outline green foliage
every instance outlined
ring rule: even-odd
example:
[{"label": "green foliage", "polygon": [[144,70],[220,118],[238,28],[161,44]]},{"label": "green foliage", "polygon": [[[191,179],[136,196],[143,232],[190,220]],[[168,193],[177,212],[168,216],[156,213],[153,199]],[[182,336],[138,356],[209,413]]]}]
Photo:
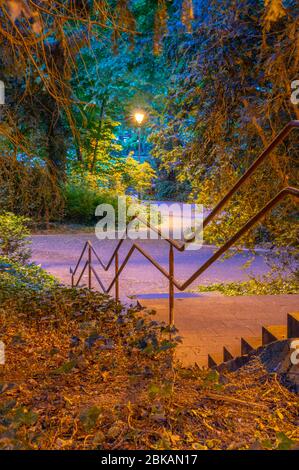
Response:
[{"label": "green foliage", "polygon": [[[38,153],[38,157],[31,155],[30,157],[22,154],[21,158],[16,158],[15,149],[11,148],[0,136],[0,193],[1,211],[6,211],[25,216],[31,218],[33,223],[35,222],[41,224],[59,220],[63,214],[63,201],[60,188],[52,171],[47,168],[42,157],[42,143],[39,141],[39,148],[35,151]],[[38,141],[39,135],[37,131],[34,138]]]},{"label": "green foliage", "polygon": [[[76,123],[77,133],[76,139],[70,146],[68,160],[68,175],[72,182],[79,179],[88,181],[88,185],[96,188],[107,189],[121,193],[127,191],[145,194],[151,187],[154,172],[149,163],[139,164],[132,156],[137,154],[138,142],[137,129],[132,116],[135,109],[142,108],[149,114],[151,110],[151,104],[157,92],[158,84],[162,84],[163,80],[159,61],[152,55],[152,38],[150,32],[154,14],[151,8],[144,2],[137,2],[133,7],[137,22],[143,32],[146,28],[146,35],[142,42],[136,41],[134,50],[126,43],[120,43],[117,55],[110,54],[113,41],[110,34],[105,34],[105,41],[92,41],[92,49],[84,48],[78,60],[78,67],[76,76],[73,80],[79,102],[71,109]],[[146,124],[142,130],[142,153],[148,153],[148,146],[145,141],[148,132]]]},{"label": "green foliage", "polygon": [[153,180],[155,179],[156,175],[155,171],[148,162],[141,163],[137,162],[134,158],[128,157],[125,162],[124,169],[122,175],[122,181],[125,189],[131,189],[135,190],[139,193],[143,194],[151,188]]},{"label": "green foliage", "polygon": [[277,435],[277,441],[278,441],[276,449],[282,451],[289,450],[293,448],[296,448],[297,444],[295,440],[291,439],[286,435],[282,432],[278,432]]},{"label": "green foliage", "polygon": [[54,375],[58,375],[70,373],[76,365],[76,361],[70,361],[66,362],[52,372]]},{"label": "green foliage", "polygon": [[95,210],[98,205],[103,204],[111,204],[117,211],[117,195],[115,192],[102,190],[93,188],[88,185],[81,182],[81,184],[75,184],[69,183],[64,186],[65,206],[65,218],[69,221],[85,224],[93,223],[96,220],[95,215]]},{"label": "green foliage", "polygon": [[187,201],[190,193],[190,184],[186,181],[182,183],[175,181],[167,179],[158,178],[155,185],[155,193],[157,200],[178,200],[181,202]]},{"label": "green foliage", "polygon": [[10,212],[5,212],[0,215],[0,254],[11,259],[12,260],[24,263],[30,258],[31,252],[28,246],[31,243],[29,239],[30,233],[28,226],[30,219],[23,216],[18,216]]},{"label": "green foliage", "polygon": [[[108,189],[112,189],[121,190],[119,173],[121,172],[123,161],[120,157],[121,145],[116,142],[116,137],[114,133],[114,128],[119,124],[110,119],[106,119],[102,116],[97,118],[97,113],[93,112],[88,114],[85,110],[85,119],[81,133],[80,145],[76,155],[70,154],[68,161],[68,179],[79,184],[84,180],[93,188],[100,187]],[[97,122],[100,118],[100,124]]]},{"label": "green foliage", "polygon": [[[118,189],[120,181],[113,177],[115,159],[124,160],[132,152],[137,153],[137,130],[131,119],[132,111],[137,107],[143,107],[150,111],[149,101],[157,94],[157,84],[163,82],[160,64],[152,54],[154,16],[160,3],[139,1],[133,2],[72,2],[72,6],[62,5],[58,10],[52,1],[48,8],[38,13],[32,9],[34,18],[27,21],[30,8],[26,6],[26,15],[22,15],[22,8],[16,6],[21,2],[1,2],[0,37],[10,38],[0,52],[0,79],[5,81],[8,107],[1,107],[0,138],[0,151],[2,155],[2,145],[10,148],[0,166],[0,193],[1,201],[6,209],[30,216],[33,220],[46,221],[58,220],[64,215],[59,183],[65,182],[65,176],[71,172],[75,163],[83,167],[79,170],[94,175],[106,186]],[[6,9],[6,3],[17,12],[13,16],[20,26],[20,40],[16,40],[14,32],[15,26]],[[38,34],[34,29],[37,23],[46,34]],[[19,168],[13,172],[8,167],[7,162]],[[22,39],[23,33],[28,43],[25,47]],[[146,145],[144,137],[143,150]]]},{"label": "green foliage", "polygon": [[252,278],[248,281],[241,282],[219,283],[214,283],[207,286],[200,285],[197,289],[200,292],[207,292],[218,291],[225,295],[229,296],[252,295],[268,295],[291,294],[299,294],[299,287],[298,278],[294,277],[287,278],[283,275],[278,275],[274,278],[270,279],[268,275],[260,278]]},{"label": "green foliage", "polygon": [[14,261],[10,258],[0,256],[0,297],[1,301],[8,297],[13,297],[19,293],[20,295],[25,289],[34,292],[41,292],[57,285],[57,280],[51,275],[45,271],[39,266],[33,263],[27,264],[21,263]]},{"label": "green foliage", "polygon": [[[117,197],[125,194],[125,192],[135,192],[143,194],[151,188],[152,182],[156,174],[148,162],[140,163],[130,156],[126,159],[113,159],[108,157],[107,165],[103,165],[103,171],[92,173],[77,166],[69,177],[68,182],[64,185],[65,209],[65,218],[69,221],[87,224],[93,223],[96,219],[95,214],[96,207],[101,204],[111,204],[116,213],[117,218],[118,206],[118,201]],[[100,165],[99,160],[97,165]]]},{"label": "green foliage", "polygon": [[38,415],[30,410],[24,407],[20,407],[15,410],[14,419],[14,424],[18,427],[23,425],[27,426],[31,426],[35,424],[38,418]]},{"label": "green foliage", "polygon": [[144,192],[149,190],[156,175],[154,170],[148,162],[140,163],[135,159],[131,157],[126,158],[116,157],[107,154],[103,159],[98,158],[95,170],[91,171],[84,165],[76,163],[72,164],[72,168],[68,179],[69,183],[79,186],[85,186],[95,192],[103,191],[104,193],[110,191],[121,195],[128,191]]},{"label": "green foliage", "polygon": [[269,439],[267,439],[261,442],[262,448],[266,450],[289,450],[296,449],[297,443],[286,435],[285,433],[281,432],[277,432],[276,434],[276,438],[273,442]]},{"label": "green foliage", "polygon": [[[160,163],[160,168],[174,173],[179,181],[189,181],[192,186],[191,200],[212,208],[250,165],[263,149],[284,126],[290,120],[299,117],[298,108],[290,102],[290,84],[297,73],[293,34],[298,23],[293,0],[284,1],[285,8],[281,7],[282,2],[267,2],[265,15],[265,2],[248,0],[241,2],[206,0],[199,8],[192,33],[177,40],[176,36],[165,38],[163,58],[169,75],[167,81],[167,93],[162,97],[150,139],[153,146],[152,154]],[[207,228],[205,235],[207,241],[219,244],[231,236],[284,186],[298,184],[298,168],[295,162],[296,150],[298,146],[298,133],[294,132],[270,156],[267,161],[229,203],[222,214],[222,223],[218,220]],[[296,238],[296,202],[289,198],[272,211],[263,221],[263,226],[246,235],[240,242],[252,246],[261,239],[283,246],[294,245]],[[281,15],[269,14],[280,10]]]}]

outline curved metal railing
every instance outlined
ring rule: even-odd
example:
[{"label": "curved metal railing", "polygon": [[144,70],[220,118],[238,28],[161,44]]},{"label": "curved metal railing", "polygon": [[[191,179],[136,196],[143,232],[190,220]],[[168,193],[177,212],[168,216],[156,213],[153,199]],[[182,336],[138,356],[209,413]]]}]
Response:
[{"label": "curved metal railing", "polygon": [[[246,233],[254,226],[284,198],[290,196],[299,198],[299,189],[292,187],[286,187],[279,192],[254,216],[226,242],[183,283],[179,283],[174,276],[174,249],[183,252],[188,244],[195,240],[192,238],[185,242],[178,242],[169,237],[165,238],[160,230],[146,221],[139,217],[135,217],[150,229],[154,231],[169,244],[169,267],[168,271],[162,266],[143,248],[136,242],[132,243],[131,247],[121,265],[119,265],[119,251],[125,239],[125,236],[118,242],[107,264],[105,265],[95,250],[90,241],[86,242],[74,270],[70,268],[72,283],[73,288],[78,286],[87,268],[88,270],[88,288],[92,289],[92,273],[103,291],[108,294],[115,285],[115,297],[117,302],[119,299],[119,279],[121,274],[134,252],[137,251],[143,255],[154,267],[168,279],[169,283],[169,322],[171,326],[174,322],[174,290],[175,286],[179,291],[184,291],[198,277],[204,272],[227,251]],[[262,163],[271,152],[275,148],[282,142],[292,129],[299,128],[299,121],[290,121],[285,127],[273,140],[244,174],[208,215],[203,222],[203,229],[209,224],[223,208],[226,204],[237,191]],[[93,255],[104,270],[108,272],[114,260],[115,270],[115,276],[106,289],[94,267],[92,261]],[[80,273],[79,278],[75,282],[75,277],[85,253],[87,253],[87,259]]]}]

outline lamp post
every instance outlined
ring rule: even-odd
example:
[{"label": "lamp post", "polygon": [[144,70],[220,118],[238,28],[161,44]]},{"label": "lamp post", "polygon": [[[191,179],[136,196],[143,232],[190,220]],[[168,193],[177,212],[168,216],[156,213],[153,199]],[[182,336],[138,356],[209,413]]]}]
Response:
[{"label": "lamp post", "polygon": [[140,111],[136,111],[134,115],[136,121],[138,126],[138,158],[140,164],[141,162],[141,126],[144,120],[145,116],[144,112]]}]

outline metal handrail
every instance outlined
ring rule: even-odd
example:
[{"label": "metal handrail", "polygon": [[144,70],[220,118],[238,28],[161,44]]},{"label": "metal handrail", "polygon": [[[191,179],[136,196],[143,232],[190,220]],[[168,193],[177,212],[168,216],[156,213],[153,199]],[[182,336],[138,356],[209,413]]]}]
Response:
[{"label": "metal handrail", "polygon": [[[160,230],[138,216],[133,219],[138,219],[142,222],[149,228],[153,230],[169,243],[169,271],[164,268],[145,250],[141,247],[138,243],[134,242],[121,265],[119,267],[119,250],[125,238],[128,226],[127,227],[123,237],[118,243],[110,259],[106,266],[102,261],[93,247],[90,241],[86,242],[78,261],[74,270],[70,268],[70,272],[72,276],[72,287],[78,286],[87,267],[88,267],[88,286],[91,290],[92,284],[91,278],[93,274],[104,292],[109,293],[115,284],[115,296],[117,303],[119,300],[119,278],[121,274],[135,250],[139,252],[159,270],[169,280],[169,322],[171,326],[174,321],[174,287],[181,291],[183,291],[199,276],[207,269],[250,229],[284,198],[290,195],[299,198],[299,189],[291,187],[287,187],[283,189],[271,200],[221,247],[192,275],[184,283],[180,284],[174,277],[174,248],[181,252],[185,250],[188,243],[192,242],[192,239],[184,243],[175,241],[171,238],[164,238]],[[289,133],[293,128],[299,128],[299,121],[291,121],[276,137],[262,153],[258,158],[217,205],[206,218],[203,223],[203,227],[206,227],[210,221],[214,218],[235,193],[269,154]],[[115,259],[115,275],[108,288],[106,289],[92,265],[92,255],[93,253],[103,269],[107,272]],[[75,276],[86,251],[88,251],[88,259],[85,264],[76,283],[75,282]]]}]

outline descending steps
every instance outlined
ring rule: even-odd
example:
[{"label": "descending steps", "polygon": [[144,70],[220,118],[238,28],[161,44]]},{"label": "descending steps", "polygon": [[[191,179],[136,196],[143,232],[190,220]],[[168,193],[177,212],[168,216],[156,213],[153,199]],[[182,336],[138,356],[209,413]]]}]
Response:
[{"label": "descending steps", "polygon": [[260,337],[242,337],[241,340],[241,355],[246,355],[250,353],[253,350],[258,349],[261,345],[262,347],[262,341]]},{"label": "descending steps", "polygon": [[223,346],[223,361],[225,362],[230,360],[233,359],[233,358],[241,355],[241,349],[240,344],[235,344],[233,345],[227,345]]},{"label": "descending steps", "polygon": [[218,367],[224,363],[231,361],[236,361],[236,364],[231,367],[232,371],[238,364],[243,365],[242,357],[245,357],[253,351],[266,346],[277,341],[281,341],[294,338],[299,338],[299,312],[287,313],[287,325],[279,325],[261,326],[261,336],[247,337],[241,337],[240,342],[240,348],[235,345],[230,347],[226,346],[223,347],[223,354],[216,353],[208,355],[208,367],[213,368]]},{"label": "descending steps", "polygon": [[287,322],[287,334],[288,338],[299,338],[299,312],[295,312],[293,313],[288,315]]},{"label": "descending steps", "polygon": [[208,366],[209,368],[213,368],[220,364],[222,361],[223,363],[223,354],[219,353],[210,353],[212,354],[208,354]]},{"label": "descending steps", "polygon": [[287,326],[285,325],[272,325],[270,326],[264,327],[263,325],[262,330],[262,345],[266,345],[278,340],[282,340],[287,338]]},{"label": "descending steps", "polygon": [[234,345],[229,345],[223,346],[223,351],[221,352],[217,352],[208,354],[208,367],[211,368],[215,367],[220,363],[229,361],[235,358],[236,357],[241,355],[241,349],[239,344],[232,344]]},{"label": "descending steps", "polygon": [[[176,358],[185,366],[191,366],[195,363],[201,367],[213,367],[232,357],[241,357],[262,346],[262,326],[275,325],[285,325],[287,312],[295,312],[288,320],[288,327],[293,333],[287,336],[299,337],[297,332],[299,312],[299,295],[269,295],[229,297],[218,294],[205,293],[194,296],[185,296],[177,294],[175,300],[175,324],[183,341],[176,347]],[[169,306],[167,294],[153,294],[144,298],[138,296],[138,302],[142,308],[156,312],[155,319],[168,323],[169,315],[168,310]]]}]

